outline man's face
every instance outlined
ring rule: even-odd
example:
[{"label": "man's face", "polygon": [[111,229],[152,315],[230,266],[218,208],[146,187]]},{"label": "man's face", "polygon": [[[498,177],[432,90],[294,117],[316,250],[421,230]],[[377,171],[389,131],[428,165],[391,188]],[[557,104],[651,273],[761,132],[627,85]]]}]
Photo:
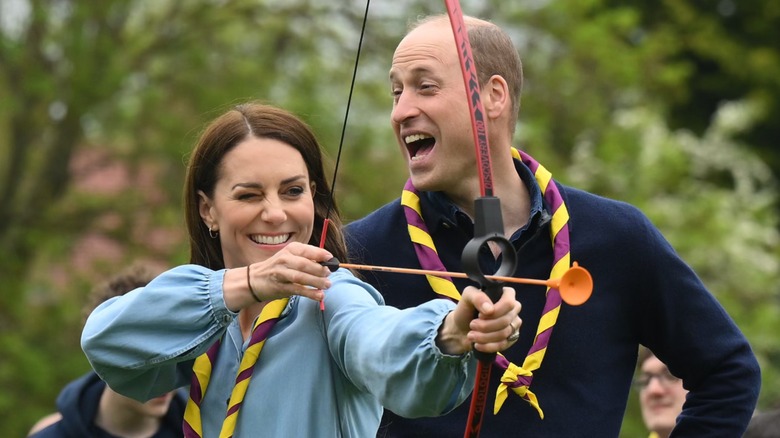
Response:
[{"label": "man's face", "polygon": [[447,21],[437,21],[424,24],[412,31],[401,41],[394,54],[390,74],[390,83],[394,100],[391,123],[402,153],[408,165],[410,176],[416,188],[427,191],[444,191],[450,194],[465,193],[471,184],[477,184],[476,162],[470,118],[466,93],[453,36]]},{"label": "man's face", "polygon": [[638,380],[640,384],[640,402],[643,419],[649,430],[658,433],[662,436],[667,436],[674,427],[676,420],[682,409],[688,391],[683,388],[682,380],[672,376],[664,363],[654,356],[650,357],[642,363]]},{"label": "man's face", "polygon": [[161,418],[165,416],[168,410],[174,395],[172,391],[161,396],[151,399],[144,403],[135,400],[114,392],[107,388],[107,391],[113,392],[113,403],[114,409],[118,412],[125,412],[126,416],[137,419],[146,418]]}]

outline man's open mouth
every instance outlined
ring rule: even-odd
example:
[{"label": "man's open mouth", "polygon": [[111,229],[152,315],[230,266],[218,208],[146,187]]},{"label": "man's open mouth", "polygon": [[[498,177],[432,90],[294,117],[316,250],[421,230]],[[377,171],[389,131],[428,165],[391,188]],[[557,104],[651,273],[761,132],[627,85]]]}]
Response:
[{"label": "man's open mouth", "polygon": [[420,159],[429,153],[433,148],[435,144],[435,140],[433,137],[426,134],[412,134],[403,138],[411,159]]}]

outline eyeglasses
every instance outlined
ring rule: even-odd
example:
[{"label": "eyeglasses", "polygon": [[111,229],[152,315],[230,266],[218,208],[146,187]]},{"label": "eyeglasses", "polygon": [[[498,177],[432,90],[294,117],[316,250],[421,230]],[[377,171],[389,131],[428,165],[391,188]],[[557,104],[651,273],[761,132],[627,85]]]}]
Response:
[{"label": "eyeglasses", "polygon": [[653,378],[657,378],[661,386],[668,389],[671,385],[676,383],[680,381],[680,379],[674,376],[667,370],[661,373],[642,373],[633,381],[633,385],[637,388],[641,390],[645,389],[649,385]]}]

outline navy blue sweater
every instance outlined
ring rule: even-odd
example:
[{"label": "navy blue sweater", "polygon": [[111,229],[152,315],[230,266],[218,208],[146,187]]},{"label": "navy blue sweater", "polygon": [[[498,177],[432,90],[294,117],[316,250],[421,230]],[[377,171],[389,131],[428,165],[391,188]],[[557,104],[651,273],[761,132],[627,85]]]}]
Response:
[{"label": "navy blue sweater", "polygon": [[[644,214],[632,206],[558,184],[570,214],[571,259],[589,270],[595,283],[591,299],[579,307],[563,304],[541,368],[535,372],[531,390],[536,394],[546,417],[542,420],[528,403],[512,392],[499,413],[493,416],[492,407],[501,370],[494,368],[481,436],[574,437],[616,437],[619,433],[636,364],[639,343],[649,347],[683,383],[690,392],[673,436],[700,437],[741,437],[754,409],[760,389],[760,370],[750,346],[732,319]],[[348,249],[353,263],[420,268],[408,235],[401,202],[396,200],[346,227]],[[446,269],[461,272],[461,251],[474,233],[470,220],[438,193],[421,194],[423,215]],[[552,256],[549,214],[533,212],[531,222],[511,238],[518,260],[515,276],[542,279],[549,278]],[[378,437],[462,437],[468,412],[469,400],[443,418],[403,419],[386,410]],[[362,272],[366,280],[382,292],[388,305],[404,308],[435,298],[424,276],[377,272]],[[532,344],[545,299],[544,286],[515,285],[523,322],[520,340],[503,354],[519,366]],[[532,203],[541,204],[538,188],[524,165],[519,171],[532,193]],[[454,279],[459,291],[471,282]],[[486,253],[483,263],[491,263],[491,256]]]}]

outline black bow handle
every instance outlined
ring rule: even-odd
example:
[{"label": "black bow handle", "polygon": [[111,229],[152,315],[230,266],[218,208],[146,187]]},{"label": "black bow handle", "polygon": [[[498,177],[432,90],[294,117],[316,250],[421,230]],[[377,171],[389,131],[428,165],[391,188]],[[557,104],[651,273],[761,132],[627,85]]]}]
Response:
[{"label": "black bow handle", "polygon": [[[514,274],[517,262],[517,256],[510,241],[503,236],[503,225],[499,198],[491,196],[485,196],[475,199],[475,236],[465,245],[461,258],[464,270],[472,281],[476,282],[494,303],[499,300],[503,292],[504,282],[488,279],[486,275],[492,275],[509,277]],[[480,265],[479,260],[480,251],[484,247],[489,248],[491,242],[498,246],[501,256],[501,262],[496,272],[484,274]],[[481,361],[491,362],[495,357],[495,353],[485,353],[474,350],[475,356]]]}]

